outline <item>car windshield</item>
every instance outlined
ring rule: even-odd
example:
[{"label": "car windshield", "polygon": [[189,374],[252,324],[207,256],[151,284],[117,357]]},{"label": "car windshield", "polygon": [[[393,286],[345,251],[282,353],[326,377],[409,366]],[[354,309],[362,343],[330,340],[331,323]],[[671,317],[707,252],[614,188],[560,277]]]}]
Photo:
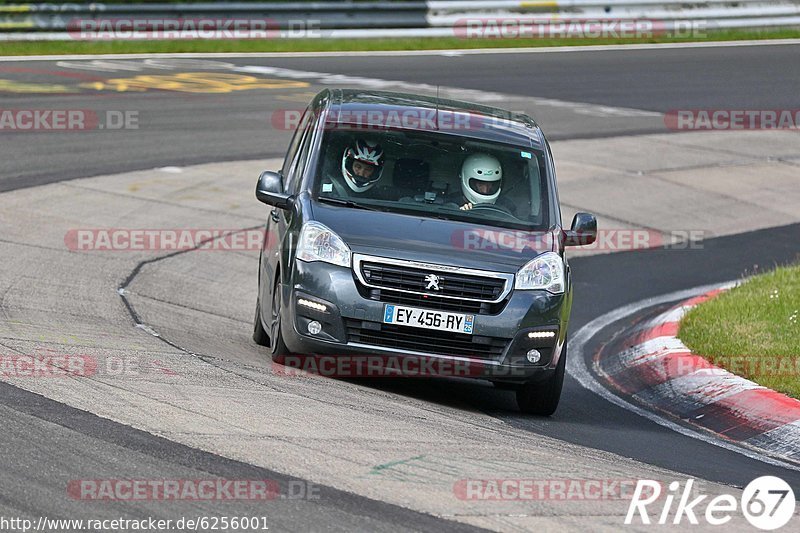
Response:
[{"label": "car windshield", "polygon": [[317,200],[353,208],[375,209],[432,218],[449,219],[484,225],[534,230],[548,229],[551,221],[544,154],[530,147],[520,147],[430,132],[389,130],[371,131],[338,129],[325,131],[312,193]]}]

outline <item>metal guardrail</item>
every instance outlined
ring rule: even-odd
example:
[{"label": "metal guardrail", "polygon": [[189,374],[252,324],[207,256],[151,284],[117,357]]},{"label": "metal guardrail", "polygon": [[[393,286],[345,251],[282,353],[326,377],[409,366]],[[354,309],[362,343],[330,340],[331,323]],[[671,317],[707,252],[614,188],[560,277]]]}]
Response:
[{"label": "metal guardrail", "polygon": [[[412,0],[392,2],[291,2],[279,3],[251,2],[108,4],[99,3],[31,4],[0,4],[0,40],[26,39],[37,40],[71,38],[65,32],[81,20],[198,20],[221,21],[234,18],[241,23],[249,20],[269,23],[271,28],[284,30],[304,21],[315,28],[314,37],[347,39],[371,37],[405,37],[456,36],[459,28],[477,20],[557,21],[567,19],[619,20],[644,19],[659,21],[665,29],[679,21],[703,21],[708,28],[762,28],[780,26],[800,26],[800,0],[767,1],[763,0],[471,0]],[[308,33],[298,31],[279,34],[280,38],[309,37]]]},{"label": "metal guardrail", "polygon": [[408,2],[347,3],[341,2],[287,3],[198,3],[176,4],[50,4],[0,5],[0,30],[23,29],[37,31],[65,30],[70,22],[79,19],[221,19],[226,18],[266,20],[280,28],[288,28],[293,21],[302,20],[318,21],[320,29],[351,28],[427,28],[428,7],[424,1]]}]

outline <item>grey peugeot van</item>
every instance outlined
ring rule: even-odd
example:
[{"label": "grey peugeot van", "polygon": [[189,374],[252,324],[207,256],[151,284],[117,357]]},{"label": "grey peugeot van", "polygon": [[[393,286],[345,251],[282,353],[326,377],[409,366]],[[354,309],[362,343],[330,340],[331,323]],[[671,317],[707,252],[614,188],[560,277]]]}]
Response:
[{"label": "grey peugeot van", "polygon": [[256,343],[269,347],[273,358],[279,362],[294,354],[312,357],[378,356],[390,360],[449,363],[451,368],[467,368],[466,376],[489,380],[499,387],[514,389],[520,410],[530,414],[551,415],[557,408],[564,378],[572,289],[565,247],[594,243],[597,227],[595,216],[578,212],[569,230],[562,227],[553,159],[546,139],[532,118],[485,106],[419,95],[372,91],[325,89],[316,96],[302,115],[281,169],[260,174],[255,196],[270,207],[264,230],[253,337]]}]

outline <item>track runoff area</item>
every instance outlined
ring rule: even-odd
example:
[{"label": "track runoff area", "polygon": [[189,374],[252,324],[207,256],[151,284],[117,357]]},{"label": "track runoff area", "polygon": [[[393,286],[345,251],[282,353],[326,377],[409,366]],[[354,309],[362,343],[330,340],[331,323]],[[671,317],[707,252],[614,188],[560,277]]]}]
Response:
[{"label": "track runoff area", "polygon": [[[353,384],[337,380],[311,381],[269,374],[269,365],[247,339],[254,260],[247,250],[213,254],[135,246],[121,255],[70,249],[66,234],[85,228],[255,228],[264,216],[249,192],[266,155],[279,156],[291,133],[291,114],[322,86],[334,83],[420,92],[436,90],[435,77],[449,73],[445,94],[533,113],[556,138],[553,144],[566,214],[579,210],[600,212],[602,226],[629,232],[572,261],[578,288],[572,319],[575,339],[586,342],[572,369],[610,334],[592,320],[614,318],[635,302],[684,297],[679,292],[733,279],[753,266],[748,247],[758,242],[762,264],[791,259],[791,184],[797,152],[786,131],[765,127],[702,132],[687,126],[687,109],[705,125],[703,111],[725,109],[726,90],[746,116],[747,84],[691,99],[677,91],[660,106],[622,105],[623,96],[557,95],[553,86],[534,96],[512,77],[505,87],[458,73],[478,65],[491,71],[512,64],[558,70],[551,58],[546,54],[375,56],[356,63],[350,58],[154,57],[54,59],[1,64],[6,97],[62,111],[84,110],[83,123],[98,127],[53,133],[41,117],[42,129],[5,136],[21,160],[3,162],[9,229],[6,299],[15,315],[2,336],[15,339],[22,354],[44,346],[64,352],[82,351],[102,362],[99,373],[79,379],[8,379],[18,396],[30,392],[49,398],[48,412],[76,409],[110,420],[111,444],[77,417],[66,439],[89,439],[102,450],[109,444],[152,459],[130,458],[139,469],[154,458],[146,441],[157,434],[169,440],[154,472],[168,472],[189,495],[182,468],[201,469],[190,475],[275,479],[285,496],[291,480],[319,487],[322,498],[274,498],[298,508],[276,507],[267,516],[272,525],[303,523],[294,512],[309,513],[309,504],[355,498],[352,508],[383,509],[388,524],[428,529],[418,512],[494,530],[511,521],[531,529],[568,512],[574,525],[614,527],[625,522],[690,522],[687,507],[696,496],[707,495],[690,509],[705,526],[731,515],[730,524],[755,525],[745,512],[763,493],[785,489],[762,475],[778,477],[796,490],[797,477],[792,466],[704,437],[617,396],[614,401],[596,375],[576,372],[567,380],[563,405],[549,423],[521,418],[512,411],[503,392],[457,382]],[[51,463],[59,481],[51,484],[51,501],[34,500],[35,509],[65,517],[111,516],[107,509],[86,506],[103,495],[124,496],[134,485],[79,482],[88,479],[134,479],[134,471],[110,466],[105,477],[87,463]],[[32,273],[70,285],[96,271],[78,299],[36,293],[23,299],[17,281]],[[175,520],[183,509],[163,498],[150,499],[147,510],[134,501],[117,498],[129,514]],[[636,66],[646,59],[647,50],[610,51],[562,56],[562,61],[611,61]],[[774,196],[757,204],[737,176],[773,176]],[[515,453],[500,466],[470,442],[485,442],[488,430],[504,436],[490,444],[495,453],[530,449],[532,442],[548,453]],[[269,439],[277,426],[305,445],[302,455],[276,443],[267,455],[252,439]],[[352,437],[349,429],[363,419],[366,404],[373,432],[392,442],[385,447]],[[105,279],[103,271],[137,275],[123,289],[139,321],[120,311],[119,279]],[[227,422],[195,404],[197,385],[228,410]],[[188,300],[164,288],[195,268],[205,273],[189,280]],[[332,458],[324,436],[333,434],[352,440],[352,450]],[[259,407],[269,398],[302,424],[287,425]],[[634,207],[618,191],[621,184],[651,188]],[[111,375],[106,358],[114,354],[135,373]],[[74,317],[44,327],[41,307]],[[350,510],[331,519],[357,525],[365,516]],[[106,148],[90,162],[77,151],[88,144]],[[662,247],[632,250],[633,242],[644,243],[645,231]],[[55,269],[53,256],[77,251],[68,265]],[[218,499],[193,504],[221,517]],[[782,110],[781,89],[760,110]],[[174,430],[182,427],[217,432],[220,438],[199,438],[200,432]],[[324,396],[337,407],[325,416],[317,407]],[[741,61],[754,61],[758,53],[732,48]],[[725,216],[724,201],[737,204],[741,217]],[[408,437],[419,432],[428,435],[423,444]],[[693,246],[677,244],[696,231]],[[630,90],[646,89],[646,74]],[[460,453],[446,453],[455,436]],[[687,50],[655,51],[685,57]],[[186,452],[194,458],[189,465],[177,458]],[[56,178],[42,167],[64,169]],[[684,69],[709,60],[684,61]],[[705,178],[698,191],[698,168]],[[87,303],[103,311],[87,313]],[[34,408],[25,416],[45,416]],[[446,61],[463,63],[445,70]],[[675,227],[675,212],[685,223]],[[782,502],[773,516],[786,512]]]}]

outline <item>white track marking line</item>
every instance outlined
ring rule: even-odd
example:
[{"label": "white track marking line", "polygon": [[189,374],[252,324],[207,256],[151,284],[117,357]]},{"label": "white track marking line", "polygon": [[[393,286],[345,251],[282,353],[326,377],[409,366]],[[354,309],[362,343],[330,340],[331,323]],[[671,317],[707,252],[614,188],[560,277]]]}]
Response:
[{"label": "white track marking line", "polygon": [[[268,66],[247,65],[233,67],[231,71],[293,79],[300,79],[327,86],[358,86],[376,90],[397,90],[420,91],[432,93],[437,92],[437,86],[429,84],[376,78],[300,70]],[[438,87],[446,92],[446,96],[478,102],[508,102],[510,98],[521,98],[534,105],[556,107],[570,110],[578,114],[605,117],[661,117],[663,113],[622,107],[618,107],[537,97],[526,97],[486,91],[445,86]]]},{"label": "white track marking line", "polygon": [[[539,107],[544,106],[568,110],[576,114],[606,118],[625,117],[662,117],[663,113],[638,109],[569,101],[539,97],[530,97],[472,89],[433,85],[424,83],[401,81],[333,73],[301,70],[263,65],[235,65],[231,63],[212,61],[196,61],[196,68],[228,71],[260,75],[296,80],[300,79],[312,83],[325,86],[349,86],[364,87],[371,90],[381,90],[437,93],[440,89],[446,97],[482,103],[511,103],[516,102],[518,107],[523,101],[526,107],[534,106]],[[117,72],[140,71],[150,68],[165,70],[180,70],[193,67],[191,61],[178,59],[171,63],[169,59],[150,59],[143,61],[130,60],[111,61],[107,60],[69,61],[58,61],[56,65],[61,68],[107,72]]]}]

